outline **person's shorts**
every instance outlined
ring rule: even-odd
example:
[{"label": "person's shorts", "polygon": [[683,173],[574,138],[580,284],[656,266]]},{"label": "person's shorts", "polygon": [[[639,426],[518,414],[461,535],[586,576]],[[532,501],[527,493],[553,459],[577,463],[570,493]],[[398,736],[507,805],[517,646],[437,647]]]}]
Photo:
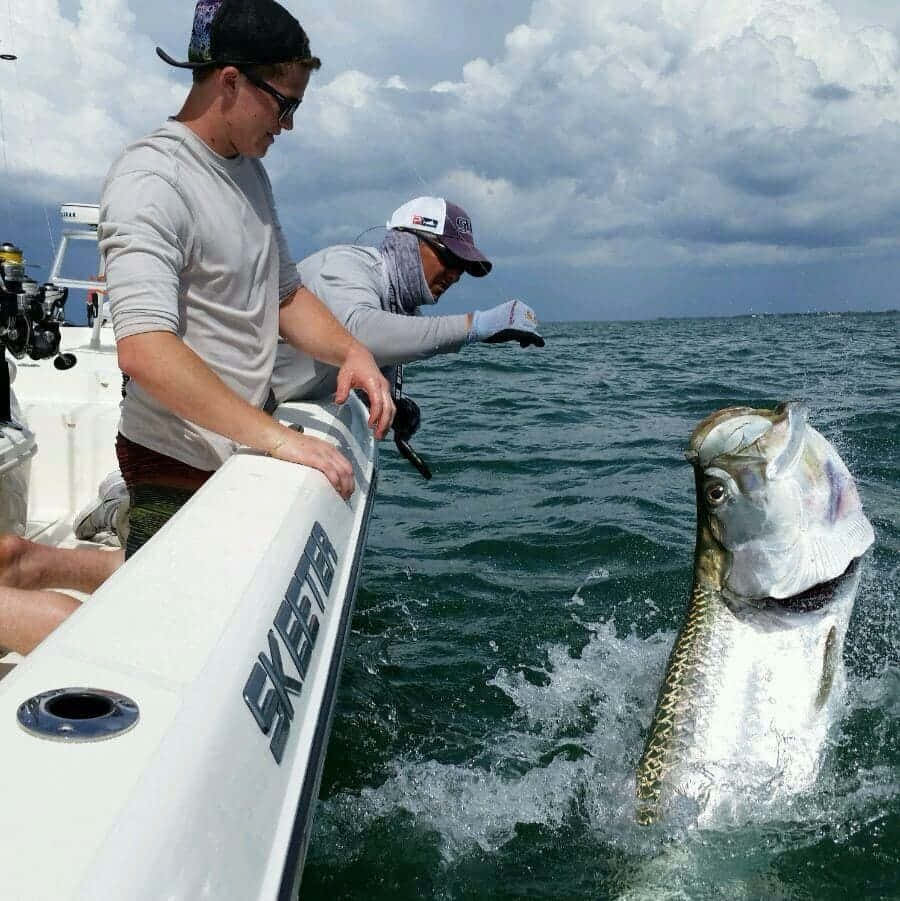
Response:
[{"label": "person's shorts", "polygon": [[129,559],[147,541],[180,509],[211,475],[211,471],[200,470],[131,441],[120,433],[116,440],[116,451],[121,472],[130,496],[127,537],[125,544],[125,560]]}]

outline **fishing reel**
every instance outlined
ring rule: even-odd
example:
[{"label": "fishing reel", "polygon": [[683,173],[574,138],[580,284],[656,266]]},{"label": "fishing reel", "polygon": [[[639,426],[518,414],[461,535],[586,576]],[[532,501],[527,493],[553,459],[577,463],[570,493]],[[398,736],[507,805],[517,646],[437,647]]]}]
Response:
[{"label": "fishing reel", "polygon": [[41,285],[26,275],[24,258],[21,250],[10,243],[2,243],[0,247],[0,341],[16,360],[27,356],[35,361],[55,357],[54,366],[64,371],[75,365],[76,360],[73,354],[60,354],[60,326],[64,321],[64,307],[68,294],[68,288],[60,288],[51,283]]}]

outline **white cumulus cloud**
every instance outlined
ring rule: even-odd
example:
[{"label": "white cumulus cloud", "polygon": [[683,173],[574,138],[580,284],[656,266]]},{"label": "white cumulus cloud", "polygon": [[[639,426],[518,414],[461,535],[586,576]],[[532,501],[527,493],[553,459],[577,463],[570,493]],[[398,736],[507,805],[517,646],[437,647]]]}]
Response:
[{"label": "white cumulus cloud", "polygon": [[[517,261],[567,267],[734,264],[803,262],[895,252],[900,236],[900,180],[895,162],[900,152],[900,57],[894,12],[872,0],[858,8],[845,0],[646,0],[536,0],[529,4],[501,0],[492,8],[466,0],[452,7],[434,2],[357,4],[311,0],[299,14],[326,66],[315,74],[291,135],[282,135],[267,161],[295,251],[302,254],[327,241],[352,240],[366,227],[383,223],[392,209],[414,194],[446,193],[472,213],[480,241],[514,267]],[[121,147],[177,110],[189,83],[186,74],[163,66],[152,51],[157,42],[178,56],[186,45],[191,12],[181,0],[140,5],[134,0],[8,0],[9,13],[0,8],[1,51],[18,53],[19,61],[0,67],[4,151],[10,185],[43,201],[95,196],[106,169]]]}]

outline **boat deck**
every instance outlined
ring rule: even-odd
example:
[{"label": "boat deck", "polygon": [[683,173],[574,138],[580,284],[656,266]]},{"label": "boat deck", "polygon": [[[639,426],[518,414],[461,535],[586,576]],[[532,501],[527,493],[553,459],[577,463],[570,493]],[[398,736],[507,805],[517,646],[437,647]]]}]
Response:
[{"label": "boat deck", "polygon": [[[72,526],[75,514],[95,496],[100,480],[117,465],[114,448],[121,394],[121,379],[111,328],[99,329],[95,341],[89,328],[63,327],[61,349],[75,354],[78,362],[72,370],[63,373],[54,369],[49,361],[36,362],[25,359],[16,362],[13,387],[26,423],[36,436],[39,449],[31,461],[28,500],[28,520],[24,537],[44,544],[64,548],[109,546],[118,547],[118,541],[112,535],[97,543],[81,541],[75,537]],[[23,658],[16,654],[0,650],[0,680],[8,675]],[[60,589],[84,601],[87,595],[65,588]]]}]

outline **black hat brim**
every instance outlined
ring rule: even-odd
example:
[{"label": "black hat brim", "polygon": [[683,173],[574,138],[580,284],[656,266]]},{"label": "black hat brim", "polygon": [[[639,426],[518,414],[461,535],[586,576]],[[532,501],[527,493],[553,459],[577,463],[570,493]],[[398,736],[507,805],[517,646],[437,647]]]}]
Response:
[{"label": "black hat brim", "polygon": [[435,236],[456,256],[467,264],[465,270],[470,276],[481,277],[488,275],[492,268],[492,263],[473,245],[442,235]]},{"label": "black hat brim", "polygon": [[157,45],[156,53],[163,61],[172,66],[182,68],[195,69],[208,67],[215,64],[211,61],[207,62],[177,61]]}]

